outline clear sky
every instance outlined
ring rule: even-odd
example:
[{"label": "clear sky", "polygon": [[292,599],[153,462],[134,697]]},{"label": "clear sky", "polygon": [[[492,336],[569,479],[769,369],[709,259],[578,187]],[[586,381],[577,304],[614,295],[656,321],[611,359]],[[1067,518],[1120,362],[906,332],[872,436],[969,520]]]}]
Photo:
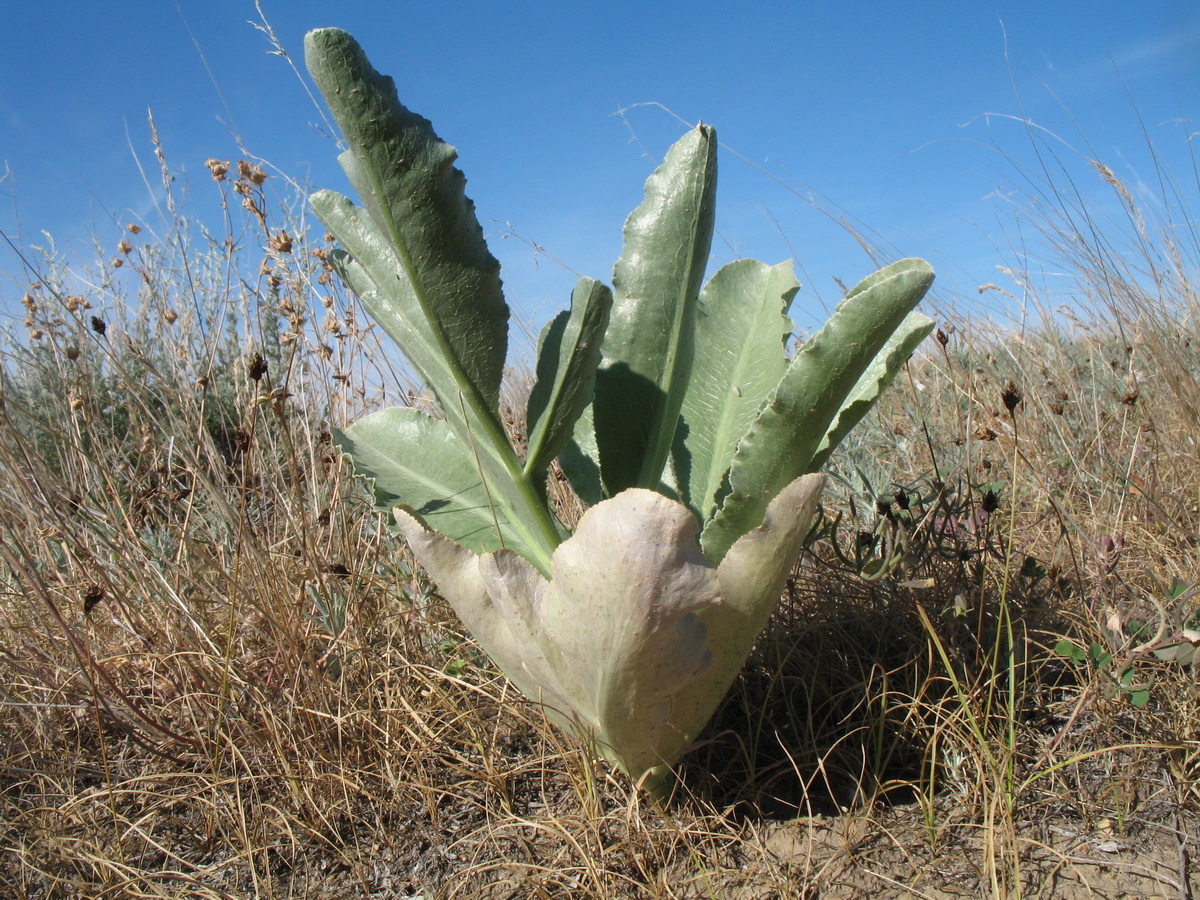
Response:
[{"label": "clear sky", "polygon": [[[395,77],[402,102],[433,121],[442,138],[456,145],[483,227],[502,262],[510,304],[537,321],[565,304],[575,277],[506,233],[511,228],[578,272],[609,280],[624,218],[640,200],[644,179],[684,127],[676,117],[713,124],[723,145],[714,265],[742,255],[774,263],[794,256],[804,288],[794,313],[802,327],[821,320],[820,306],[837,298],[834,277],[851,284],[872,267],[853,239],[809,202],[814,199],[866,225],[894,256],[925,255],[938,269],[942,290],[973,298],[976,285],[999,279],[994,268],[1011,235],[1002,198],[1017,176],[996,148],[1019,160],[1029,149],[1021,114],[1061,135],[1064,160],[1099,154],[1149,204],[1156,201],[1141,122],[1163,156],[1195,190],[1187,136],[1200,131],[1200,3],[1190,0],[835,2],[569,2],[350,2],[262,0],[260,8],[302,74],[304,32],[333,24],[355,34],[378,69]],[[202,162],[251,154],[273,170],[318,186],[349,190],[304,84],[251,23],[260,20],[252,0],[127,0],[119,4],[72,1],[50,5],[0,0],[0,231],[27,244],[44,243],[48,231],[72,262],[93,260],[92,236],[110,253],[130,219],[156,227],[161,189],[146,122],[151,110],[169,162],[195,216],[217,215],[217,195]],[[0,276],[0,316],[15,314],[22,285]],[[1106,203],[1107,188],[1084,166],[1076,170],[1081,188]],[[11,254],[0,246],[0,272],[20,274]]]}]

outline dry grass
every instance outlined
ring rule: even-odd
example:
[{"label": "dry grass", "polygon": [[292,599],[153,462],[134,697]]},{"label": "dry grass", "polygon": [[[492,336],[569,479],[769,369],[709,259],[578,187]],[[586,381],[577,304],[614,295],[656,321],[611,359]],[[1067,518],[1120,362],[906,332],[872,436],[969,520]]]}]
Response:
[{"label": "dry grass", "polygon": [[[326,244],[272,209],[282,203],[251,165],[214,182],[229,233],[209,238],[174,210],[163,232],[131,231],[92,273],[69,273],[53,255],[29,250],[21,273],[28,320],[6,343],[0,385],[0,686],[3,894],[14,897],[559,897],[1190,896],[1200,804],[1200,700],[1195,665],[1160,659],[1197,620],[1200,370],[1195,327],[1196,232],[1186,216],[1150,224],[1109,170],[1096,166],[1124,203],[1126,230],[1093,220],[1063,183],[1030,181],[1028,213],[1078,280],[1085,303],[1014,330],[943,312],[940,335],[838,458],[824,519],[772,625],[710,729],[682,765],[679,793],[668,809],[655,808],[544,722],[494,671],[376,515],[330,444],[328,430],[405,389],[385,350],[321,262]],[[1031,309],[1039,298],[1030,276],[1012,271]],[[1082,648],[1080,661],[1064,655],[1064,638]]]}]

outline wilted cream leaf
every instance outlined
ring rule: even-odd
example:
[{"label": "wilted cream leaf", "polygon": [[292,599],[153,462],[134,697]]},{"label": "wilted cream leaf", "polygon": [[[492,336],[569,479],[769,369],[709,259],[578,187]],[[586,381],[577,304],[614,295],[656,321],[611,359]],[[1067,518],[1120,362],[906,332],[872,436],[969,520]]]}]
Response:
[{"label": "wilted cream leaf", "polygon": [[428,528],[410,511],[398,507],[395,516],[415,555],[492,659],[529,698],[543,704],[554,721],[596,746],[636,779],[653,768],[673,763],[704,726],[729,687],[777,603],[785,579],[807,533],[825,477],[811,474],[794,481],[769,504],[763,525],[737,541],[717,568],[699,550],[697,520],[684,505],[652,491],[632,488],[587,510],[574,532],[553,554],[550,581],[519,555],[505,550],[478,556]]}]

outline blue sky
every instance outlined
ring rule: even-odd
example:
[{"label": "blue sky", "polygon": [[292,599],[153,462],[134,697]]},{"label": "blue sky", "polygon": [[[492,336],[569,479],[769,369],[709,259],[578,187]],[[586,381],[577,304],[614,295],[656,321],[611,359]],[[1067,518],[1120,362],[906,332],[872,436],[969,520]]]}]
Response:
[{"label": "blue sky", "polygon": [[[1200,3],[1179,2],[791,2],[448,2],[436,3],[262,0],[261,9],[301,73],[303,33],[334,24],[356,35],[377,68],[395,77],[402,103],[431,119],[443,138],[456,145],[483,227],[502,262],[511,305],[538,322],[565,304],[575,276],[516,238],[501,238],[510,228],[577,272],[607,280],[620,247],[620,224],[640,199],[643,181],[688,121],[714,124],[722,144],[714,265],[745,255],[773,263],[794,256],[804,288],[793,313],[801,326],[817,323],[838,295],[834,278],[851,283],[872,267],[853,239],[810,201],[853,217],[896,256],[923,255],[937,267],[942,290],[973,302],[975,286],[993,280],[1010,234],[1002,197],[1016,175],[995,147],[1020,160],[1028,148],[1020,114],[1064,137],[1063,158],[1096,154],[1155,202],[1140,119],[1165,159],[1195,188],[1186,138],[1200,129]],[[48,17],[45,6],[4,0],[0,35],[0,229],[30,246],[49,232],[71,263],[94,260],[93,236],[110,252],[130,219],[156,226],[161,189],[146,122],[149,109],[191,214],[216,219],[218,197],[202,161],[251,155],[275,171],[324,187],[348,190],[304,84],[251,23],[260,19],[252,0],[66,2]],[[0,316],[15,315],[22,285],[7,274],[0,278]],[[1103,204],[1110,191],[1083,167],[1079,185]],[[20,275],[13,257],[0,246],[0,273]]]}]

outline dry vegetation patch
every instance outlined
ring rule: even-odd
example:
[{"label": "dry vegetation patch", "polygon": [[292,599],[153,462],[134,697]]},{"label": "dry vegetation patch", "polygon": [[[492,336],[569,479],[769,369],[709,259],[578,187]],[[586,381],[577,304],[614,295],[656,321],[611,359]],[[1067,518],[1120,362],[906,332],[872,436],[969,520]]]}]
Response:
[{"label": "dry vegetation patch", "polygon": [[832,466],[837,483],[777,616],[709,730],[684,761],[674,802],[657,809],[553,729],[499,677],[384,525],[332,447],[328,432],[404,384],[323,261],[329,244],[310,235],[302,219],[274,225],[272,181],[253,165],[211,166],[220,202],[246,211],[244,230],[216,239],[179,217],[160,233],[132,224],[111,257],[85,279],[31,248],[20,273],[28,321],[7,338],[0,375],[0,793],[0,886],[11,897],[515,897],[1188,896],[1196,877],[1200,765],[1197,663],[1181,649],[1197,641],[1198,409],[1194,244],[1129,208],[1133,243],[1116,252],[1105,229],[1038,220],[1081,284],[1088,303],[1013,330],[943,312],[940,333]]}]

